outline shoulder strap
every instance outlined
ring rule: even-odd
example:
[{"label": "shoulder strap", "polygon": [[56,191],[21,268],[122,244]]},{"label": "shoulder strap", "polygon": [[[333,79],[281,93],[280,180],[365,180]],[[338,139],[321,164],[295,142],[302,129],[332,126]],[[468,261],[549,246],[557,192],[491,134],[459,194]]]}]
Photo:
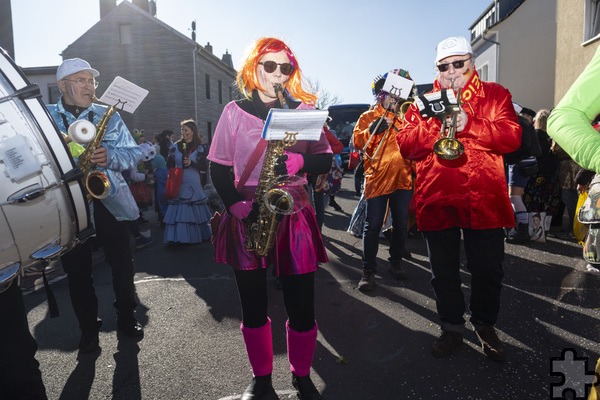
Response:
[{"label": "shoulder strap", "polygon": [[267,147],[268,141],[261,138],[251,156],[236,186],[236,190],[240,193],[243,187],[257,163],[265,148]]}]

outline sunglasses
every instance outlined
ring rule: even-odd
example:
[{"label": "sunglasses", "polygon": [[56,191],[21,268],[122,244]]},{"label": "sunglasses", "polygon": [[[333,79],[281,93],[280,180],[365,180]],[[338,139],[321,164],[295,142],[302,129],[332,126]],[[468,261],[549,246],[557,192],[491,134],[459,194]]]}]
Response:
[{"label": "sunglasses", "polygon": [[292,64],[288,63],[277,63],[273,61],[266,61],[264,62],[260,62],[257,64],[263,65],[264,70],[268,73],[272,73],[276,70],[278,65],[280,68],[280,72],[284,75],[289,75],[293,72],[294,68]]},{"label": "sunglasses", "polygon": [[460,69],[464,67],[465,62],[471,59],[471,57],[468,58],[463,60],[458,60],[450,63],[438,64],[437,67],[440,72],[444,72],[448,71],[450,65],[451,65],[456,69]]}]

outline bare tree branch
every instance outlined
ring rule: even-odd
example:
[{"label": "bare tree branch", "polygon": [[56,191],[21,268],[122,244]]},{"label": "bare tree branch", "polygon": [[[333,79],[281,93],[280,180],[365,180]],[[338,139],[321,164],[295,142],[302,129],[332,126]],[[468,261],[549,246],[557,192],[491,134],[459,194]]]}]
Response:
[{"label": "bare tree branch", "polygon": [[321,109],[327,109],[329,106],[340,103],[339,97],[337,94],[333,95],[328,91],[322,88],[320,83],[318,80],[314,80],[310,78],[305,77],[305,81],[307,89],[307,91],[316,95],[317,97],[316,108]]}]

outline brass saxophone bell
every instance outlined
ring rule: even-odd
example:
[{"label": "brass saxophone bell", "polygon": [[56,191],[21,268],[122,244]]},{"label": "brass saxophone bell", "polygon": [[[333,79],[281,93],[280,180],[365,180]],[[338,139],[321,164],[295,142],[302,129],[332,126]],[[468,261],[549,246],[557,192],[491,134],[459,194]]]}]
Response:
[{"label": "brass saxophone bell", "polygon": [[87,175],[85,183],[86,188],[89,196],[100,200],[106,198],[110,193],[111,185],[107,175],[99,171],[92,171]]}]

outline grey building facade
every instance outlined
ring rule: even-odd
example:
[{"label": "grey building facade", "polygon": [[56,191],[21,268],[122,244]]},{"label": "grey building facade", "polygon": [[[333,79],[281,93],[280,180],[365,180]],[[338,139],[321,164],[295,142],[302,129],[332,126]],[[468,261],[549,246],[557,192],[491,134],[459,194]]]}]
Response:
[{"label": "grey building facade", "polygon": [[[78,57],[86,60],[100,72],[97,94],[99,98],[116,76],[120,76],[149,91],[148,95],[133,115],[123,111],[121,114],[130,130],[143,130],[147,139],[167,128],[178,134],[181,120],[191,118],[196,119],[204,142],[210,142],[215,128],[223,108],[226,103],[239,97],[234,85],[236,72],[233,66],[231,55],[227,53],[220,58],[214,55],[210,43],[203,47],[153,16],[156,9],[153,1],[123,1],[117,6],[115,0],[100,0],[100,20],[84,34],[66,48],[61,54],[63,59]],[[23,68],[31,81],[39,84],[45,101],[50,103],[56,101],[56,91],[54,82],[50,83],[47,75],[52,67],[47,67],[42,70],[38,68]]]}]

